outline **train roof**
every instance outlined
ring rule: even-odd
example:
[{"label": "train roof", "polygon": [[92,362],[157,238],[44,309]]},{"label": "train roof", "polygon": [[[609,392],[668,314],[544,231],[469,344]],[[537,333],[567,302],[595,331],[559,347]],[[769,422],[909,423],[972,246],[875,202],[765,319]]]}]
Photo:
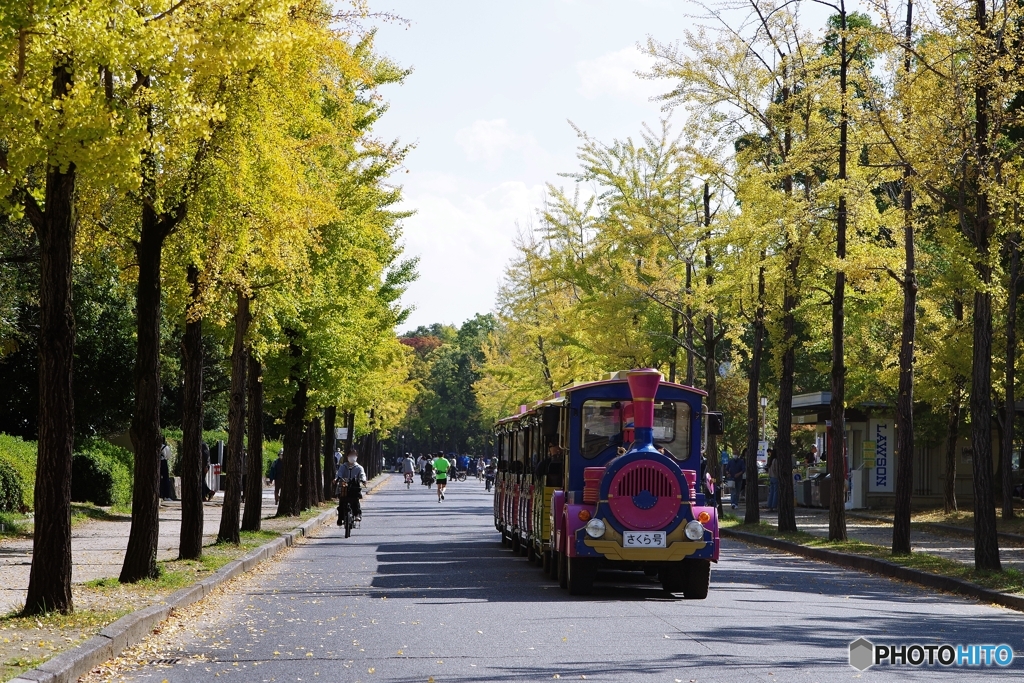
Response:
[{"label": "train roof", "polygon": [[[622,384],[627,383],[628,370],[609,373],[607,377],[601,380],[576,382],[566,385],[546,398],[538,400],[531,404],[520,406],[519,412],[497,420],[496,425],[504,424],[517,421],[532,414],[545,407],[562,405],[567,402],[569,394],[575,391],[607,385]],[[661,381],[659,388],[665,386],[690,392],[703,396],[708,396],[707,391],[691,386],[673,382]]]},{"label": "train roof", "polygon": [[[576,382],[562,387],[561,392],[570,392],[586,388],[604,385],[623,383],[627,381],[629,370],[625,370],[611,373],[605,379],[593,381]],[[707,391],[691,386],[662,380],[658,387],[666,386],[691,392],[703,396],[708,396]]]}]

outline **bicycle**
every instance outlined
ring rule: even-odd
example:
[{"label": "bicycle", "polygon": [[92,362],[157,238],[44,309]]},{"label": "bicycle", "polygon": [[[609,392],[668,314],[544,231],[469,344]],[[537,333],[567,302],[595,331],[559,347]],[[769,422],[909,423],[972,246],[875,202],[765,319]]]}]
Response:
[{"label": "bicycle", "polygon": [[[339,498],[339,514],[338,525],[343,526],[345,530],[344,537],[349,538],[352,530],[355,526],[355,521],[351,503],[347,496],[347,489],[348,483],[344,481],[337,482],[336,491]],[[342,507],[344,507],[344,515],[342,515]]]},{"label": "bicycle", "polygon": [[407,489],[411,489],[411,484],[413,481],[413,473],[406,472],[404,476],[405,484],[406,482]]},{"label": "bicycle", "polygon": [[459,470],[455,472],[454,478],[461,482],[467,480],[467,474],[465,470]]}]

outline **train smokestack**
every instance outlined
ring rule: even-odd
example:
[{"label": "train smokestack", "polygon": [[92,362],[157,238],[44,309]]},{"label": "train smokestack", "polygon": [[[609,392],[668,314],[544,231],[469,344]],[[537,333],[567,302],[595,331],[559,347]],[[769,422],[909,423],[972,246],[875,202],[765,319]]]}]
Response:
[{"label": "train smokestack", "polygon": [[632,397],[634,412],[634,439],[631,451],[655,451],[653,444],[654,403],[659,385],[662,379],[662,374],[653,368],[630,370],[626,376]]}]

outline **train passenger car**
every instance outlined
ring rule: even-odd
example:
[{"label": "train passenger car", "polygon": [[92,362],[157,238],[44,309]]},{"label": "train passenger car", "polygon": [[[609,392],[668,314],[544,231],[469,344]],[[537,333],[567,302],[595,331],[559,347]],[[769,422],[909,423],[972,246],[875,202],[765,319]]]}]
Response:
[{"label": "train passenger car", "polygon": [[573,385],[496,423],[495,430],[499,474],[495,494],[495,524],[505,544],[537,561],[573,595],[591,592],[598,569],[641,570],[659,577],[665,590],[692,599],[705,599],[709,589],[711,563],[718,560],[720,545],[716,507],[703,488],[705,434],[721,432],[721,415],[703,410],[703,390],[663,382],[657,370],[644,369],[616,373],[608,380]]}]

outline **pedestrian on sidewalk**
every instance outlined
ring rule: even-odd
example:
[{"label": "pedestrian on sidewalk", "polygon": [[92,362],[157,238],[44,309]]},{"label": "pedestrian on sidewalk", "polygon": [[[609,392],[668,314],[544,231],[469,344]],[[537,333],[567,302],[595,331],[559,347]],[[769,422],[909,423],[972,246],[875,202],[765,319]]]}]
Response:
[{"label": "pedestrian on sidewalk", "polygon": [[171,456],[171,450],[167,442],[164,436],[159,452],[160,462],[160,498],[164,500],[177,500],[170,474],[169,460]]},{"label": "pedestrian on sidewalk", "polygon": [[207,479],[211,466],[211,453],[207,442],[202,442],[201,447],[201,451],[203,467],[202,472],[202,484],[203,500],[208,501],[212,500],[214,493],[207,483]]},{"label": "pedestrian on sidewalk", "polygon": [[767,512],[773,512],[777,511],[779,494],[779,465],[773,448],[769,448],[767,452],[767,471],[769,479],[769,486],[767,504]]},{"label": "pedestrian on sidewalk", "polygon": [[268,474],[268,480],[274,483],[275,487],[274,498],[274,503],[278,505],[282,486],[282,466],[283,448],[279,450],[276,458],[270,467]]},{"label": "pedestrian on sidewalk", "polygon": [[733,483],[731,495],[731,508],[736,509],[739,502],[739,497],[744,487],[745,481],[746,461],[746,449],[744,448],[739,457],[735,457],[730,460],[727,466],[727,474],[729,478]]}]

